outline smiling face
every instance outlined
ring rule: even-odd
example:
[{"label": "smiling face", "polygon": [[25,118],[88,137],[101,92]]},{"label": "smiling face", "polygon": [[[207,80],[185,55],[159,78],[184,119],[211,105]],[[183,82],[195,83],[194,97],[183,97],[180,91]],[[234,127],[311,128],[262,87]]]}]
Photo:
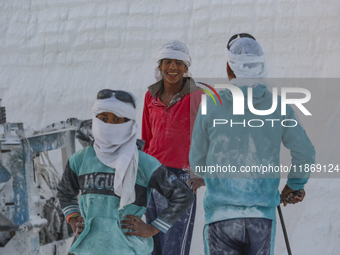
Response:
[{"label": "smiling face", "polygon": [[114,114],[110,112],[104,112],[99,114],[96,117],[102,121],[106,123],[113,124],[118,124],[123,123],[129,120],[123,117],[119,117]]},{"label": "smiling face", "polygon": [[175,84],[183,81],[183,75],[188,71],[188,67],[184,64],[184,62],[180,60],[170,59],[163,59],[160,66],[158,67],[161,72],[163,76],[163,79],[170,84]]}]

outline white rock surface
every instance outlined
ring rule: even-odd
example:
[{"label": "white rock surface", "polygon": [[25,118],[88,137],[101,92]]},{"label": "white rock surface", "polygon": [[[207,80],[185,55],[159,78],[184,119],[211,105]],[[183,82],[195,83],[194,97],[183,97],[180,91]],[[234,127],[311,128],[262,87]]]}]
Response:
[{"label": "white rock surface", "polygon": [[[162,0],[155,2],[143,0],[136,1],[82,0],[1,0],[0,5],[0,97],[3,105],[7,108],[7,122],[20,122],[37,130],[49,124],[72,117],[82,119],[91,118],[91,108],[97,92],[104,88],[122,88],[133,91],[139,99],[137,106],[140,124],[144,97],[148,85],[154,82],[153,73],[157,51],[162,44],[171,39],[177,39],[187,44],[193,60],[190,70],[194,77],[226,77],[224,48],[230,36],[239,32],[248,32],[255,36],[262,46],[267,56],[270,77],[281,78],[340,78],[339,68],[340,50],[340,2],[336,0],[258,0],[166,1]],[[293,253],[313,255],[326,254],[340,254],[339,235],[340,231],[339,200],[336,195],[340,192],[339,179],[325,179],[312,179],[307,186],[307,196],[304,203],[283,209]],[[316,147],[317,159],[325,163],[339,164],[339,87],[330,92],[326,87],[311,87],[312,99],[316,98],[312,121],[307,122],[306,129]],[[203,224],[202,189],[199,193],[199,200],[191,255],[203,255],[202,232]],[[282,232],[278,222],[275,254],[286,254]],[[314,125],[315,118],[320,118],[319,125]]]}]

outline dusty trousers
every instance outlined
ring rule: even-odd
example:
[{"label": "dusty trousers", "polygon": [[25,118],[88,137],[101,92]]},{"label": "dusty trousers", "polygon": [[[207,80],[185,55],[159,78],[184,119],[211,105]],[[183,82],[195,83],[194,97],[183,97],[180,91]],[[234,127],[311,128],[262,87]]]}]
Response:
[{"label": "dusty trousers", "polygon": [[205,241],[209,244],[209,249],[206,249],[206,254],[213,255],[268,255],[273,254],[273,248],[275,233],[275,221],[264,218],[239,218],[235,219],[231,219],[212,223],[208,225],[208,229],[205,229]]}]

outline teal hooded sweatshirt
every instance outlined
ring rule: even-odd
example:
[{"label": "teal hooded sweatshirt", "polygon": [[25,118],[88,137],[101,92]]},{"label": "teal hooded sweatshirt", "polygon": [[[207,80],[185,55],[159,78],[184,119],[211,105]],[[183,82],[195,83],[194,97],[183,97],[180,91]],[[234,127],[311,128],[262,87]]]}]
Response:
[{"label": "teal hooded sweatshirt", "polygon": [[[286,116],[281,116],[281,99],[279,95],[277,108],[272,114],[262,116],[253,114],[247,107],[247,86],[240,87],[244,95],[245,107],[244,115],[233,115],[233,96],[230,90],[226,89],[219,93],[222,103],[216,106],[211,97],[207,101],[207,115],[202,115],[199,109],[193,131],[191,147],[189,156],[191,167],[197,175],[205,179],[206,189],[204,200],[205,224],[235,218],[246,218],[257,217],[275,220],[276,216],[275,208],[280,204],[280,193],[278,189],[280,181],[280,149],[281,143],[291,151],[292,165],[285,168],[286,172],[290,170],[288,176],[287,185],[294,190],[302,189],[308,180],[310,173],[304,171],[300,172],[301,167],[315,163],[315,150],[304,130],[298,122],[291,107],[287,106]],[[273,102],[271,94],[265,85],[259,84],[253,87],[253,107],[258,110],[266,110],[271,108]]]},{"label": "teal hooded sweatshirt", "polygon": [[149,255],[153,250],[153,237],[145,238],[133,235],[125,235],[125,231],[133,231],[122,228],[121,220],[124,220],[126,215],[134,215],[141,218],[145,212],[153,188],[159,192],[169,200],[168,207],[160,212],[158,217],[151,224],[164,233],[178,220],[188,207],[194,200],[194,196],[191,190],[184,184],[173,174],[166,169],[157,159],[139,150],[138,170],[135,182],[135,200],[133,203],[126,205],[123,209],[119,209],[120,199],[114,192],[114,186],[113,186],[116,169],[104,165],[97,157],[95,151],[92,146],[88,146],[71,156],[66,167],[61,181],[58,186],[58,196],[63,212],[66,217],[73,213],[81,213],[85,220],[85,227],[83,231],[73,244],[69,252],[78,255],[100,255],[104,254],[131,255]]}]

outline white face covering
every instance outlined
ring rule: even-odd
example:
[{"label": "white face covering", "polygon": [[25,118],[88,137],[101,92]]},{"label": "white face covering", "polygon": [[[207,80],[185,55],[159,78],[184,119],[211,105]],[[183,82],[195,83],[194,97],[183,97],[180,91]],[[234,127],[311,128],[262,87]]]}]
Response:
[{"label": "white face covering", "polygon": [[225,52],[227,61],[231,69],[234,73],[237,78],[266,78],[267,74],[266,58],[259,43],[251,38],[239,38],[233,42],[230,46],[230,51],[226,47]]},{"label": "white face covering", "polygon": [[[119,209],[123,209],[124,206],[133,203],[135,200],[135,189],[134,189],[138,167],[138,152],[136,144],[137,136],[136,111],[131,103],[127,103],[116,99],[114,95],[110,98],[106,99],[98,99],[95,103],[92,110],[93,114],[92,130],[95,141],[93,147],[99,160],[105,165],[115,169],[114,188],[114,193],[120,197],[120,205]],[[110,112],[119,117],[125,117],[130,119],[130,121],[119,124],[111,124],[105,123],[97,118],[96,115],[105,112]],[[130,92],[130,94],[135,98]]]},{"label": "white face covering", "polygon": [[[157,58],[157,62],[158,66],[155,69],[155,78],[157,82],[163,79],[162,74],[159,70],[158,67],[159,66],[162,59],[174,59],[183,61],[186,66],[190,68],[191,62],[191,58],[189,54],[189,51],[185,44],[181,42],[176,40],[172,40],[164,44],[158,53]],[[188,70],[188,72],[184,74],[184,77],[191,77],[191,74]]]}]

